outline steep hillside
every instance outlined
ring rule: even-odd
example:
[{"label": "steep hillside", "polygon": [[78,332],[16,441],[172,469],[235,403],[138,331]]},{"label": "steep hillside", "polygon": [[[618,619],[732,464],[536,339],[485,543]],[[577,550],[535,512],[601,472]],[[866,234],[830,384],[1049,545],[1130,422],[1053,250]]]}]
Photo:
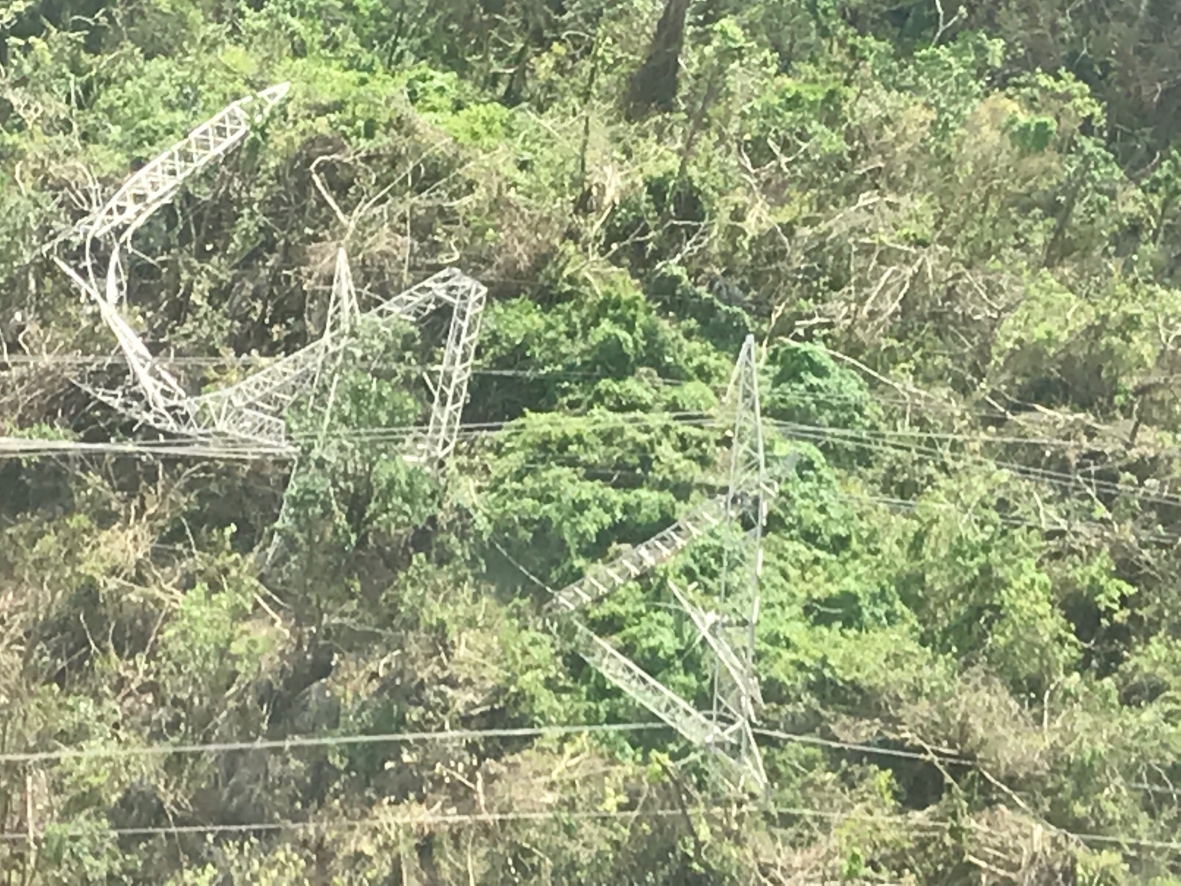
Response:
[{"label": "steep hillside", "polygon": [[[1167,884],[1181,880],[1181,630],[1178,349],[1181,333],[1181,155],[1177,151],[1181,19],[1172,4],[835,0],[446,0],[15,0],[0,11],[0,840],[0,884],[40,884],[960,883]],[[734,769],[624,693],[549,594],[623,555],[730,488],[736,412],[731,373],[753,335],[768,485],[754,663],[763,699],[753,730],[769,791],[734,790]],[[326,374],[285,415],[290,452],[212,450],[130,419],[88,391],[135,383],[100,312],[61,269],[99,261],[71,231],[161,150],[233,101],[284,81],[291,90],[235,147],[194,177],[121,248],[125,320],[188,394],[214,391],[317,340],[332,323],[335,256],[346,247],[362,311],[452,266],[489,289],[456,450],[436,472],[402,458],[427,422],[449,329],[446,311],[417,322],[360,322]],[[582,612],[585,628],[694,708],[709,712],[726,671],[680,596],[724,610],[750,591],[757,520],[735,534],[712,530]]]}]

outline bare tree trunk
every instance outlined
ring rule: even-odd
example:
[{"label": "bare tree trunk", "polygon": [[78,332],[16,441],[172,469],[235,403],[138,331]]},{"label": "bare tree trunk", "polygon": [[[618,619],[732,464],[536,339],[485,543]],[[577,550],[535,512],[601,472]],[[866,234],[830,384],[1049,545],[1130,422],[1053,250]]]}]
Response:
[{"label": "bare tree trunk", "polygon": [[627,114],[629,120],[637,119],[654,109],[663,112],[672,110],[677,91],[680,53],[683,46],[685,26],[690,0],[666,0],[662,15],[657,25],[653,40],[643,64],[631,79],[629,88]]},{"label": "bare tree trunk", "polygon": [[588,165],[588,156],[591,127],[591,105],[600,62],[602,41],[596,31],[590,59],[590,69],[583,96],[583,127],[580,145],[577,178],[577,188],[578,196],[575,201],[574,212],[579,213],[588,212],[592,201],[592,193],[587,183]]}]

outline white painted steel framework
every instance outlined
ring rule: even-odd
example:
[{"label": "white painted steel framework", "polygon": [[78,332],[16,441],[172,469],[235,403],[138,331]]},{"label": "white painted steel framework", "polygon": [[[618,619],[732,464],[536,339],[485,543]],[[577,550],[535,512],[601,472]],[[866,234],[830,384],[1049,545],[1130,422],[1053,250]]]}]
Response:
[{"label": "white painted steel framework", "polygon": [[252,127],[287,95],[290,84],[282,83],[232,103],[130,176],[111,198],[78,227],[89,239],[112,235],[124,242],[155,212],[170,201],[186,181],[231,151],[245,139]]},{"label": "white painted steel framework", "polygon": [[731,451],[729,487],[726,498],[726,518],[724,522],[723,569],[717,596],[718,615],[703,635],[714,647],[733,651],[733,658],[720,655],[715,659],[713,711],[715,719],[723,717],[743,725],[738,732],[739,757],[743,764],[761,772],[761,759],[749,728],[763,704],[755,667],[755,633],[759,612],[763,550],[762,541],[766,520],[768,498],[776,492],[767,475],[758,386],[756,345],[753,336],[746,339],[733,374],[727,403],[733,411],[733,433]]},{"label": "white painted steel framework", "polygon": [[[738,358],[726,403],[733,423],[728,492],[695,508],[672,526],[613,561],[593,567],[582,579],[555,593],[549,609],[561,634],[608,680],[696,745],[713,751],[743,783],[765,792],[767,779],[750,730],[761,704],[754,659],[766,500],[776,491],[767,478],[758,393],[756,351],[753,337],[748,337]],[[140,421],[175,434],[254,447],[266,451],[291,451],[283,418],[295,400],[311,393],[325,372],[330,375],[360,321],[416,323],[438,308],[450,308],[452,317],[427,428],[412,443],[405,456],[438,466],[455,448],[486,296],[486,287],[455,269],[447,269],[363,313],[359,308],[346,252],[338,250],[325,332],[319,340],[228,387],[193,398],[150,352],[119,311],[124,295],[119,252],[150,216],[173,198],[185,182],[236,148],[254,125],[287,94],[287,84],[280,84],[233,103],[133,174],[112,197],[74,230],[86,241],[84,274],[55,258],[56,263],[94,304],[128,360],[136,384],[119,391],[93,391],[110,405]],[[724,559],[720,585],[712,596],[672,586],[675,599],[714,656],[714,704],[708,715],[673,693],[584,625],[580,613],[624,584],[669,561],[696,539],[716,529],[722,532]],[[113,241],[101,292],[94,275],[93,246],[99,238]]]},{"label": "white painted steel framework", "polygon": [[605,597],[624,584],[639,577],[671,559],[692,541],[720,525],[726,517],[727,496],[719,496],[695,508],[671,526],[611,561],[596,565],[581,578],[556,593],[550,607],[567,612],[575,612]]},{"label": "white painted steel framework", "polygon": [[[288,84],[279,84],[232,103],[133,174],[106,203],[74,229],[85,241],[85,273],[80,273],[55,257],[55,262],[84,294],[94,302],[127,359],[135,384],[115,392],[86,386],[99,399],[140,422],[174,434],[275,450],[288,450],[284,416],[289,405],[307,394],[345,346],[362,318],[386,324],[396,320],[416,322],[436,309],[449,308],[453,316],[425,432],[412,440],[406,457],[434,465],[447,458],[454,450],[487,292],[484,286],[454,269],[447,269],[361,314],[345,249],[338,249],[326,329],[321,339],[228,387],[192,398],[152,354],[118,310],[125,297],[119,254],[137,229],[179,192],[184,183],[231,152],[288,93]],[[113,241],[102,292],[94,276],[93,245],[100,239]]]},{"label": "white painted steel framework", "polygon": [[[414,456],[425,461],[445,459],[454,449],[487,288],[456,270],[448,268],[366,313],[357,315],[357,319],[389,324],[396,320],[414,322],[440,307],[452,308],[451,330],[436,386],[436,394],[426,434],[415,444]],[[236,384],[189,401],[192,420],[181,432],[196,436],[219,435],[247,440],[260,445],[281,448],[287,445],[283,419],[286,409],[297,399],[309,392],[323,366],[346,346],[350,338],[342,330],[329,328],[325,336]]]},{"label": "white painted steel framework", "polygon": [[[753,337],[748,337],[738,358],[728,394],[726,415],[733,420],[728,492],[697,507],[667,529],[610,562],[593,565],[581,579],[554,593],[548,608],[559,634],[611,683],[676,730],[693,745],[711,750],[725,765],[738,784],[765,793],[768,782],[751,729],[762,703],[754,663],[754,634],[758,615],[763,533],[767,498],[777,490],[767,479],[758,394],[756,350]],[[716,530],[722,532],[724,559],[720,588],[708,598],[710,610],[690,599],[690,593],[670,584],[671,592],[714,657],[714,709],[707,715],[657,681],[583,624],[581,612],[623,585],[670,561],[694,540]]]}]

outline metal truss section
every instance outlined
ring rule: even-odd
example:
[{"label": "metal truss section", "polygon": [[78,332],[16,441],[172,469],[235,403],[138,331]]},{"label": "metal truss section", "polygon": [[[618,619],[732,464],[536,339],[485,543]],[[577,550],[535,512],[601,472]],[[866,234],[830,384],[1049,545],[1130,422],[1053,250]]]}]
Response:
[{"label": "metal truss section", "polygon": [[726,517],[727,495],[707,501],[690,512],[667,529],[608,563],[595,565],[580,579],[557,592],[550,606],[569,612],[574,612],[602,599],[629,581],[634,580],[671,559],[691,542],[720,524]]},{"label": "metal truss section", "polygon": [[[738,720],[752,720],[761,703],[754,666],[755,629],[758,620],[760,599],[759,589],[762,567],[762,536],[766,518],[768,496],[773,491],[767,475],[758,388],[755,337],[748,336],[740,353],[731,382],[727,402],[734,415],[729,486],[727,494],[722,573],[718,596],[722,617],[717,623],[716,638],[735,652],[741,663],[741,675],[737,676],[719,660],[715,666],[714,685],[714,717],[726,713]],[[739,522],[744,511],[749,513],[754,526],[748,533]]]},{"label": "metal truss section", "polygon": [[450,456],[457,442],[458,431],[465,402],[486,294],[484,286],[469,287],[455,302],[442,364],[435,391],[435,396],[422,453],[422,457],[429,463],[438,463]]},{"label": "metal truss section", "polygon": [[323,338],[329,338],[339,334],[347,335],[360,319],[361,314],[357,300],[350,266],[346,251],[342,245],[337,251],[332,291]]},{"label": "metal truss section", "polygon": [[105,404],[114,410],[132,419],[139,425],[145,425],[159,429],[179,431],[184,425],[176,420],[175,416],[166,411],[145,406],[141,399],[129,397],[125,389],[111,390],[75,378],[74,383],[97,400]]},{"label": "metal truss section", "polygon": [[484,287],[455,268],[449,268],[437,273],[421,283],[385,301],[369,312],[366,316],[397,316],[415,323],[440,305],[456,306],[463,300],[475,297],[483,299],[487,293]]},{"label": "metal truss section", "polygon": [[[769,786],[751,725],[763,701],[754,667],[754,633],[758,615],[763,533],[767,497],[776,491],[767,478],[758,391],[755,339],[748,336],[741,351],[726,399],[726,414],[733,417],[728,492],[700,505],[672,526],[609,563],[593,565],[582,578],[554,594],[546,609],[557,614],[560,633],[571,638],[578,652],[616,686],[695,745],[708,748],[728,765],[740,789],[748,786],[763,794]],[[585,627],[575,613],[674,557],[692,541],[715,528],[722,528],[724,557],[716,607],[702,608],[678,587],[670,586],[674,597],[713,654],[714,702],[712,716],[701,713]]]},{"label": "metal truss section", "polygon": [[[330,334],[230,387],[194,399],[199,431],[236,437],[279,448],[286,445],[283,415],[293,402],[310,390],[320,369],[328,359],[341,351],[350,339],[345,335]],[[450,394],[441,407],[438,395],[428,428],[441,427],[434,437],[436,449],[425,448],[426,455],[446,456],[454,447],[473,357],[479,317],[486,297],[486,287],[455,269],[446,269],[357,318],[362,321],[372,318],[380,325],[396,320],[416,322],[436,308],[450,305],[454,311],[452,330],[454,334],[458,316],[463,335],[449,338],[438,390]],[[441,408],[447,411],[447,424],[437,414]]]},{"label": "metal truss section", "polygon": [[607,642],[594,634],[580,622],[572,619],[569,624],[575,650],[613,684],[697,746],[712,747],[726,740],[723,731],[680,697],[655,680]]},{"label": "metal truss section", "polygon": [[103,394],[96,390],[91,391],[104,402],[150,423],[164,426],[169,430],[178,430],[177,424],[170,413],[170,407],[186,395],[176,379],[159,365],[138,336],[118,312],[111,297],[112,292],[117,291],[117,253],[107,272],[107,298],[101,295],[75,271],[55,256],[54,262],[98,307],[103,320],[115,337],[148,404],[147,410],[121,392],[107,392]]},{"label": "metal truss section", "polygon": [[317,372],[329,355],[343,345],[343,339],[338,342],[323,338],[254,373],[238,383],[194,399],[196,426],[193,431],[201,430],[232,437],[240,437],[263,445],[283,446],[286,442],[283,414],[290,405],[311,387]]},{"label": "metal truss section", "polygon": [[[415,322],[439,307],[450,307],[455,311],[425,440],[415,448],[416,458],[435,461],[445,458],[454,450],[478,335],[479,320],[486,298],[486,287],[455,269],[446,269],[361,315],[358,309],[347,258],[339,252],[326,336],[229,387],[190,399],[177,381],[156,360],[114,306],[112,298],[103,298],[84,278],[59,259],[55,262],[83,292],[93,299],[129,362],[140,396],[131,396],[129,391],[112,392],[85,386],[95,397],[138,421],[171,433],[277,450],[289,450],[283,414],[295,401],[310,391],[323,367],[346,347],[358,322],[374,319],[380,327],[396,320]],[[117,286],[117,250],[107,274],[108,291]]]},{"label": "metal truss section", "polygon": [[[720,639],[717,633],[723,621],[723,617],[714,612],[708,612],[694,605],[683,592],[670,582],[669,587],[681,608],[688,614],[699,634],[714,653],[719,663],[725,670],[733,682],[743,688],[748,701],[752,700],[761,707],[762,702],[760,690],[757,681],[750,681],[744,663],[735,653],[731,646]],[[753,705],[749,703],[743,706],[742,716],[746,719],[752,719],[754,715]]]},{"label": "metal truss section", "polygon": [[[130,176],[111,198],[74,229],[74,233],[86,239],[86,279],[55,257],[55,262],[85,294],[97,303],[103,321],[111,331],[128,362],[141,397],[132,397],[127,390],[113,392],[82,385],[99,399],[136,420],[173,433],[196,433],[196,405],[170,373],[151,355],[140,338],[116,309],[123,298],[123,287],[119,272],[119,243],[127,241],[144,222],[175,195],[185,181],[231,151],[246,137],[252,125],[279,103],[288,92],[288,84],[282,83],[232,103]],[[116,236],[115,248],[108,262],[104,293],[100,296],[90,257],[91,240],[110,234]]]},{"label": "metal truss section", "polygon": [[730,770],[734,785],[740,789],[751,787],[758,793],[765,793],[768,785],[766,774],[748,721],[743,720],[724,729],[648,674],[609,643],[596,635],[574,617],[564,622],[573,647],[586,661],[611,683],[676,731],[693,745],[708,750]]},{"label": "metal truss section", "polygon": [[[438,307],[451,306],[453,315],[428,427],[410,449],[415,459],[437,464],[454,450],[486,296],[485,287],[451,268],[388,300],[365,315],[360,312],[345,249],[339,248],[323,338],[228,388],[192,399],[154,358],[116,308],[123,294],[119,272],[119,243],[127,241],[154,212],[169,202],[186,181],[230,152],[245,139],[251,128],[285,97],[290,85],[282,83],[234,102],[134,173],[104,205],[74,229],[86,240],[86,272],[90,282],[58,260],[59,266],[98,304],[104,320],[127,358],[144,404],[125,392],[93,391],[96,396],[137,420],[177,434],[233,441],[273,449],[288,449],[283,415],[295,400],[311,390],[328,362],[341,353],[358,321],[367,316],[380,322],[396,318],[414,323]],[[92,240],[110,235],[115,238],[115,249],[108,265],[105,298],[100,297],[90,257]]]},{"label": "metal truss section", "polygon": [[245,139],[253,123],[275,107],[287,94],[290,84],[282,83],[234,102],[135,172],[103,206],[79,226],[82,233],[92,238],[113,234],[125,241],[156,211],[170,201],[185,181],[225,155]]}]

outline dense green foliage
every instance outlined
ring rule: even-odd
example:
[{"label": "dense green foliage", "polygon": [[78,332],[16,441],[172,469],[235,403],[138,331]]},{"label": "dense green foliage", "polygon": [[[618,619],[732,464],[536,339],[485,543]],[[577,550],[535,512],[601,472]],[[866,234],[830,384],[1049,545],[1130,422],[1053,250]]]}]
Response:
[{"label": "dense green foliage", "polygon": [[[341,223],[312,176],[356,222],[347,239],[359,288],[370,302],[453,263],[491,289],[466,418],[500,430],[465,439],[443,478],[429,476],[398,457],[405,430],[425,415],[421,370],[439,357],[441,329],[364,330],[342,364],[329,427],[314,408],[294,411],[300,464],[90,456],[0,461],[0,882],[10,884],[759,883],[874,882],[1173,883],[1181,879],[1181,720],[1180,404],[1173,393],[1181,334],[1181,156],[1172,145],[1181,112],[1181,6],[1056,0],[710,0],[627,3],[604,0],[12,0],[0,12],[0,358],[0,433],[98,440],[143,435],[77,389],[69,362],[22,363],[18,357],[108,353],[112,343],[38,246],[82,216],[137,164],[234,98],[284,79],[292,96],[229,160],[190,186],[137,235],[128,263],[130,314],[154,349],[190,357],[285,354],[319,334]],[[762,737],[775,812],[726,797],[702,761],[665,731],[110,756],[104,749],[340,735],[624,722],[648,718],[545,630],[540,583],[558,587],[610,552],[647,538],[717,487],[724,436],[710,423],[745,334],[760,341],[771,463],[800,454],[770,512],[758,646],[766,729],[822,741]],[[719,551],[708,542],[594,609],[590,625],[669,686],[700,703],[710,694],[704,653],[672,606],[668,583],[716,582]],[[186,369],[194,391],[243,371],[228,361]],[[93,753],[28,763],[2,756],[63,748]]]}]

